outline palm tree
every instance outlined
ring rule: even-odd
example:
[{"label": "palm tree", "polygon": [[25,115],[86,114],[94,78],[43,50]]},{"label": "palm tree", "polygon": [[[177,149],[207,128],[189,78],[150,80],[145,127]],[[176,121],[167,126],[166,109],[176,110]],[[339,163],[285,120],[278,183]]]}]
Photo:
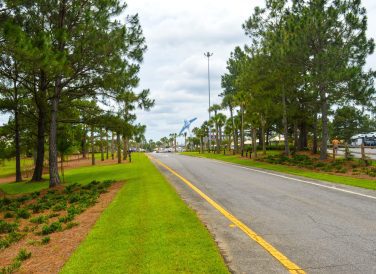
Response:
[{"label": "palm tree", "polygon": [[192,131],[200,141],[200,153],[203,153],[203,139],[206,134],[205,133],[204,129],[201,127],[202,128],[195,127]]},{"label": "palm tree", "polygon": [[215,128],[216,142],[216,150],[218,154],[219,152],[219,135],[218,120],[217,122],[218,117],[217,115],[219,110],[223,109],[222,108],[220,105],[216,104],[213,104],[209,109],[210,113],[212,111],[214,112],[214,116],[209,120],[209,124],[211,122],[212,126],[213,124]]},{"label": "palm tree", "polygon": [[215,117],[216,123],[217,121],[218,131],[219,139],[217,152],[219,153],[220,147],[221,149],[222,141],[222,129],[225,124],[226,120],[226,116],[224,114],[220,113],[218,113]]}]

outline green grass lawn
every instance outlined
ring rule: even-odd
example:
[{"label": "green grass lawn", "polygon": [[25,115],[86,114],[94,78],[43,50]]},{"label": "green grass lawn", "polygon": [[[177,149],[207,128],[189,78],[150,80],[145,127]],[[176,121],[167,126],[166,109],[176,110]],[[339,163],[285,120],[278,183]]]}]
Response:
[{"label": "green grass lawn", "polygon": [[[14,175],[15,173],[15,159],[10,159],[12,160],[4,160],[4,162],[0,162],[0,178],[2,178]],[[26,159],[21,159],[21,169],[23,173],[25,169],[28,169],[33,168],[33,160],[30,158],[24,158]]]},{"label": "green grass lawn", "polygon": [[309,178],[347,185],[376,190],[376,180],[368,179],[363,179],[345,176],[322,173],[315,171],[306,170],[283,165],[271,164],[263,162],[256,161],[249,159],[240,158],[239,155],[228,155],[208,153],[200,154],[196,152],[184,152],[183,155],[186,155],[198,157],[202,157],[219,160],[251,167],[260,168],[268,170],[276,171],[289,174],[297,175]]},{"label": "green grass lawn", "polygon": [[212,238],[207,230],[199,220],[194,212],[186,206],[174,190],[149,160],[142,154],[134,153],[132,164],[105,167],[78,169],[69,172],[69,181],[87,180],[96,177],[97,181],[101,178],[112,179],[125,179],[126,183],[117,195],[115,199],[103,213],[85,240],[74,253],[60,273],[228,273],[227,268]]},{"label": "green grass lawn", "polygon": [[[4,160],[4,162],[0,162],[0,178],[2,178],[10,176],[15,175],[16,170],[15,165],[15,159],[10,159],[12,160]],[[32,158],[25,158],[21,160],[21,169],[22,173],[27,169],[33,169],[34,167],[34,163]],[[96,162],[101,161],[101,153],[95,153],[95,156]],[[87,159],[91,159],[91,155],[89,152],[87,155]],[[71,157],[72,160],[76,160],[77,156],[75,155]],[[109,151],[109,159],[111,159],[111,154]],[[104,157],[106,161],[106,153],[104,153]],[[115,152],[115,158],[117,154]],[[59,162],[59,166],[60,168],[60,164]]]},{"label": "green grass lawn", "polygon": [[[110,180],[117,180],[117,181],[126,179],[126,174],[124,174],[124,169],[126,164],[121,164],[119,165],[91,166],[87,167],[83,167],[72,169],[65,171],[65,180],[67,184],[76,182],[85,184],[90,182],[93,180],[98,180],[100,181],[109,179]],[[14,194],[29,193],[34,191],[38,191],[48,187],[48,181],[44,182],[32,183],[28,182],[14,183],[0,184],[0,189],[7,194]],[[47,174],[45,177],[48,178]]]}]

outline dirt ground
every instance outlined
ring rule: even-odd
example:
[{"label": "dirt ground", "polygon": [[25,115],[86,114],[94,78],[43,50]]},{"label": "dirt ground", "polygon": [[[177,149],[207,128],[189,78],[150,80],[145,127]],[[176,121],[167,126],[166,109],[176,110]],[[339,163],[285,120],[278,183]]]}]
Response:
[{"label": "dirt ground", "polygon": [[[74,168],[86,166],[91,166],[92,164],[91,159],[90,157],[84,158],[76,156],[72,156],[67,160],[69,161],[65,161],[63,166],[64,170],[65,171]],[[95,164],[95,165],[99,166],[104,165],[108,165],[117,163],[117,159],[116,157],[113,161],[110,155],[110,158],[103,161],[99,160],[101,159],[96,159]],[[13,176],[3,177],[5,178],[0,178],[0,184],[14,182],[16,178],[15,179],[15,175],[11,175]],[[27,181],[31,179],[33,170],[28,170],[22,173],[23,179],[23,180]],[[48,174],[48,168],[44,168],[43,174]],[[59,169],[61,172],[61,165],[59,162]]]},{"label": "dirt ground", "polygon": [[17,255],[20,249],[25,248],[27,251],[32,253],[31,258],[23,262],[21,268],[14,273],[58,273],[70,256],[79,245],[81,241],[85,239],[86,236],[100,215],[113,199],[124,183],[115,183],[109,188],[107,193],[102,194],[95,205],[89,208],[73,220],[79,224],[79,225],[67,230],[50,234],[51,241],[46,245],[31,245],[30,241],[35,240],[39,238],[32,233],[29,233],[25,238],[5,249],[0,251],[0,267],[9,265]]}]

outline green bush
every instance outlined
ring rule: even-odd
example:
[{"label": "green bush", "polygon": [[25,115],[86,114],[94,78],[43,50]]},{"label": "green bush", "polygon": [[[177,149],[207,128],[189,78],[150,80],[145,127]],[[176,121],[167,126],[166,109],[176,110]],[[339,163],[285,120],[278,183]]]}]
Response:
[{"label": "green bush", "polygon": [[19,218],[28,219],[31,215],[27,209],[25,208],[21,208],[17,210],[16,213],[16,217]]},{"label": "green bush", "polygon": [[49,220],[51,218],[57,217],[61,214],[57,213],[52,213],[48,215]]},{"label": "green bush", "polygon": [[60,211],[65,210],[67,206],[65,202],[60,202],[62,203],[59,203],[52,207],[52,210],[55,211]]},{"label": "green bush", "polygon": [[23,234],[16,232],[12,231],[14,232],[10,232],[5,238],[1,238],[0,241],[0,249],[6,248],[7,247],[11,245],[12,243],[17,242],[24,237],[24,234]]},{"label": "green bush", "polygon": [[73,222],[69,222],[68,224],[67,222],[65,229],[67,230],[72,228],[79,225],[77,224],[79,223]]},{"label": "green bush", "polygon": [[3,220],[0,220],[0,233],[9,233],[14,231],[18,228],[18,224],[16,223],[9,223]]},{"label": "green bush", "polygon": [[27,252],[26,249],[21,249],[18,254],[16,258],[16,260],[21,261],[21,262],[26,260],[30,258],[31,256],[31,252]]},{"label": "green bush", "polygon": [[69,214],[66,216],[60,217],[59,220],[60,223],[66,223],[72,221],[74,219],[74,215]]},{"label": "green bush", "polygon": [[29,209],[31,209],[33,213],[37,213],[41,212],[44,208],[41,203],[37,203],[39,202],[32,204],[29,206]]},{"label": "green bush", "polygon": [[10,212],[6,212],[4,215],[4,218],[7,218],[5,219],[9,218],[13,218],[14,216],[14,214]]},{"label": "green bush", "polygon": [[50,241],[50,237],[48,236],[44,237],[41,239],[41,244],[44,245],[48,244]]},{"label": "green bush", "polygon": [[44,223],[48,221],[48,216],[41,215],[30,219],[30,222],[33,223],[40,224]]},{"label": "green bush", "polygon": [[12,264],[6,267],[2,267],[1,269],[1,273],[4,274],[10,274],[15,272],[16,270],[20,268],[21,264],[21,262],[17,260],[15,260]]},{"label": "green bush", "polygon": [[41,234],[43,235],[47,235],[58,231],[62,231],[62,226],[60,222],[54,222],[49,225],[44,225],[42,228]]}]

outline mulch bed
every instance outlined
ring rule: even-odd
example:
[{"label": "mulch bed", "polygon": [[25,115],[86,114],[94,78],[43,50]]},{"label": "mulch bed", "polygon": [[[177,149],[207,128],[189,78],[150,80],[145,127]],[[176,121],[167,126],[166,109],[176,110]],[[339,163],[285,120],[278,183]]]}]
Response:
[{"label": "mulch bed", "polygon": [[13,244],[9,247],[0,251],[0,267],[11,264],[12,260],[16,257],[19,251],[23,248],[32,253],[31,258],[23,262],[21,268],[14,273],[58,273],[70,256],[86,236],[104,210],[110,203],[121,188],[124,183],[114,183],[108,188],[108,192],[101,194],[96,204],[86,210],[73,220],[79,224],[71,229],[50,234],[50,242],[45,245],[31,245],[30,242],[39,238],[31,232],[24,238],[18,242]]}]

